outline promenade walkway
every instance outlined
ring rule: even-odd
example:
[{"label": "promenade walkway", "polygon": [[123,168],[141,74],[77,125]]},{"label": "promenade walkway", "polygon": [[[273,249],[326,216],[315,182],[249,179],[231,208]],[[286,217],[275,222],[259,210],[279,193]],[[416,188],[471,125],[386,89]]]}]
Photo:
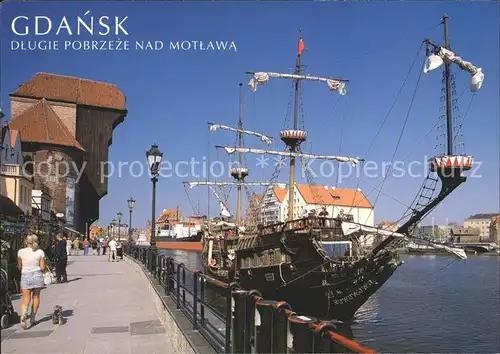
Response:
[{"label": "promenade walkway", "polygon": [[[107,256],[70,256],[67,272],[69,282],[65,284],[53,284],[42,290],[40,307],[37,317],[39,323],[25,331],[17,324],[1,332],[1,353],[17,353],[30,354],[34,353],[71,354],[75,353],[94,354],[134,354],[173,353],[172,344],[169,344],[165,330],[159,319],[149,292],[140,276],[132,267],[123,261],[113,263],[107,262]],[[51,317],[53,305],[61,305],[68,322],[61,326],[52,324]],[[18,312],[20,307],[20,299],[15,299],[14,304]]]}]

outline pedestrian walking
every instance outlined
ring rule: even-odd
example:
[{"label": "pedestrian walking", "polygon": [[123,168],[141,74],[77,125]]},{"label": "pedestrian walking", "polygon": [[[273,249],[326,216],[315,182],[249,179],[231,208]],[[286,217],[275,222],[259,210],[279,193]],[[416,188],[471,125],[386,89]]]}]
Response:
[{"label": "pedestrian walking", "polygon": [[98,238],[97,243],[97,255],[100,255],[102,243],[100,238],[99,240]]},{"label": "pedestrian walking", "polygon": [[106,255],[108,243],[106,239],[104,239],[102,243],[103,255]]},{"label": "pedestrian walking", "polygon": [[73,247],[74,251],[77,256],[79,255],[80,242],[78,236],[73,242]]},{"label": "pedestrian walking", "polygon": [[[19,250],[17,256],[18,267],[21,273],[21,281],[20,283],[22,292],[21,315],[20,323],[23,330],[28,328],[27,320],[31,321],[29,326],[33,326],[36,320],[36,316],[40,303],[40,292],[44,285],[43,273],[45,270],[45,256],[44,251],[39,248],[38,239],[37,235],[28,235],[25,241],[25,247]],[[32,303],[31,312],[28,319],[28,309],[30,302]]]},{"label": "pedestrian walking", "polygon": [[112,238],[108,245],[109,247],[109,252],[108,261],[113,262],[117,261],[116,255],[117,247],[117,242],[113,239]]},{"label": "pedestrian walking", "polygon": [[68,256],[71,254],[72,242],[69,237],[65,236],[66,245],[66,249],[67,255]]},{"label": "pedestrian walking", "polygon": [[56,279],[58,283],[67,283],[67,275],[66,270],[68,258],[67,253],[66,242],[62,234],[58,234],[56,237],[57,241],[56,240],[55,255],[55,261]]},{"label": "pedestrian walking", "polygon": [[89,251],[90,244],[87,238],[86,238],[83,243],[84,251],[84,256],[87,256]]}]

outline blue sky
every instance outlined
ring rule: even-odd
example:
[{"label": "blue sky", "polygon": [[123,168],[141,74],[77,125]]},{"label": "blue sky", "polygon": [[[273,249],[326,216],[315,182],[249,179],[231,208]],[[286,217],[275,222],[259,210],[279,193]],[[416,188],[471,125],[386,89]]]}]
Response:
[{"label": "blue sky", "polygon": [[[343,77],[350,80],[348,95],[343,98],[317,83],[306,83],[303,90],[303,116],[309,135],[303,150],[317,153],[364,156],[381,123],[386,115],[425,36],[442,43],[442,26],[437,26],[443,13],[450,15],[450,43],[460,55],[483,69],[486,77],[483,87],[475,96],[462,127],[466,151],[482,164],[474,174],[482,177],[470,178],[431,214],[427,222],[461,221],[474,212],[499,212],[499,4],[489,3],[438,2],[314,3],[251,3],[201,3],[115,2],[15,3],[3,2],[2,6],[1,105],[9,113],[10,107],[8,94],[37,72],[49,72],[115,83],[127,97],[128,114],[125,123],[115,129],[109,157],[111,161],[145,161],[145,152],[155,141],[172,164],[193,157],[200,161],[209,154],[208,146],[234,144],[235,136],[229,132],[207,133],[207,121],[235,125],[238,117],[238,82],[248,83],[245,71],[269,71],[290,72],[295,62],[298,28],[302,28],[304,41],[308,50],[303,57],[307,72],[314,75]],[[49,15],[55,21],[65,15],[70,21],[88,11],[93,15],[128,16],[126,24],[129,35],[120,37],[106,36],[105,40],[163,40],[167,48],[169,41],[218,40],[235,42],[238,51],[213,52],[164,50],[160,51],[12,51],[10,47],[14,36],[9,27],[15,16]],[[437,133],[436,128],[419,144],[440,115],[441,72],[437,70],[421,77],[413,106],[395,158],[419,161],[440,151],[435,149]],[[283,80],[271,81],[254,93],[245,89],[244,126],[276,137],[283,126],[290,101],[290,82]],[[134,178],[127,173],[110,177],[108,195],[101,200],[101,224],[108,223],[118,211],[127,212],[127,198],[132,195],[137,201],[133,224],[144,225],[151,214],[151,184],[148,177]],[[380,163],[390,161],[403,125],[424,58],[423,48],[393,111],[365,158]],[[398,201],[381,194],[375,205],[375,221],[399,219],[423,182],[422,177],[387,178],[382,191]],[[187,177],[160,178],[157,188],[157,211],[179,205],[185,214],[193,212],[181,181],[194,179]],[[378,193],[372,190],[383,179],[366,177],[354,178],[337,183],[334,177],[315,179],[317,184],[345,187],[360,187],[374,203]],[[470,74],[455,70],[461,117],[465,113],[472,95],[466,88]],[[264,180],[272,174],[273,168],[262,169],[256,166],[256,155],[248,155],[247,159],[251,172],[250,180]],[[206,214],[207,190],[190,190],[190,197]],[[221,150],[218,154],[212,147],[209,158],[231,161]],[[256,139],[246,138],[246,145],[261,148],[262,144]],[[42,39],[64,41],[69,37],[50,35]],[[280,180],[287,181],[287,169],[280,173]],[[278,139],[272,148],[282,150],[282,143]],[[83,35],[72,40],[93,39]],[[37,39],[32,35],[21,38],[27,40]],[[312,165],[319,172],[319,163]]]}]

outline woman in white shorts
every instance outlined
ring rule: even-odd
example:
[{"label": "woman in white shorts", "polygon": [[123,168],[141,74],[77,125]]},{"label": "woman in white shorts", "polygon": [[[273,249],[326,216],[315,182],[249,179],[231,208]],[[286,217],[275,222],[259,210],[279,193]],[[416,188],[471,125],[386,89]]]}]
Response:
[{"label": "woman in white shorts", "polygon": [[18,253],[18,267],[21,272],[21,280],[20,284],[23,297],[21,307],[21,327],[24,329],[28,328],[27,322],[28,318],[28,307],[31,300],[32,302],[31,314],[29,318],[31,327],[35,322],[35,316],[40,304],[40,292],[44,285],[43,273],[45,269],[44,251],[39,248],[37,235],[28,235],[25,242],[26,247],[19,250]]}]

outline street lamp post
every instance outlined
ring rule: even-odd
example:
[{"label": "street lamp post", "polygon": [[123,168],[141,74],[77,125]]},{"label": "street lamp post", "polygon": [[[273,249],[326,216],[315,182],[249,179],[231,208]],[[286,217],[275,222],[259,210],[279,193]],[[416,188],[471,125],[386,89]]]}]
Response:
[{"label": "street lamp post", "polygon": [[121,221],[123,214],[124,213],[119,212],[117,213],[118,223],[118,239],[119,243],[121,239]]},{"label": "street lamp post", "polygon": [[156,182],[158,181],[159,169],[163,155],[163,153],[159,150],[157,145],[153,144],[150,149],[146,153],[148,163],[151,174],[152,188],[152,208],[151,231],[151,238],[150,242],[151,246],[156,247],[155,221],[155,216]]},{"label": "street lamp post", "polygon": [[128,234],[129,242],[130,246],[132,242],[132,234],[131,230],[132,220],[132,213],[135,206],[135,201],[131,196],[130,199],[127,200],[129,209],[129,223]]},{"label": "street lamp post", "polygon": [[111,238],[114,238],[115,234],[114,236],[114,228],[116,224],[116,219],[113,219],[111,222]]}]

